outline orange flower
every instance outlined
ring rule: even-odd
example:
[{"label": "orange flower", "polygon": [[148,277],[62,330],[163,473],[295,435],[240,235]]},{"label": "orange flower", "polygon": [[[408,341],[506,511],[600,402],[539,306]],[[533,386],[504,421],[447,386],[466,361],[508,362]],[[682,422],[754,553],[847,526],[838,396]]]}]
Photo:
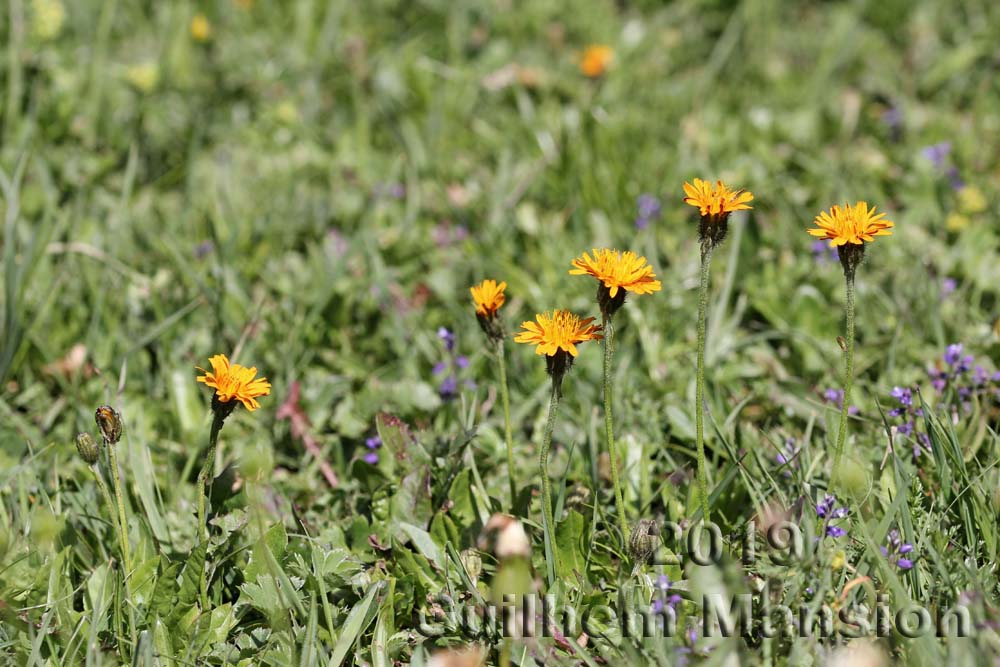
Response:
[{"label": "orange flower", "polygon": [[631,251],[621,252],[609,249],[593,249],[593,258],[585,251],[579,258],[572,260],[572,266],[576,267],[568,272],[573,275],[592,275],[606,287],[611,298],[616,297],[620,289],[638,294],[648,294],[661,290],[661,282],[657,280],[652,268],[646,262],[646,258]]},{"label": "orange flower", "polygon": [[603,338],[600,326],[591,324],[596,319],[592,317],[583,319],[567,310],[556,310],[550,316],[548,313],[535,315],[537,322],[525,321],[521,326],[523,330],[515,338],[515,342],[537,345],[535,353],[539,355],[555,356],[560,350],[574,357],[578,355],[577,344],[592,340],[599,340]]},{"label": "orange flower", "polygon": [[257,367],[245,367],[238,364],[230,364],[226,355],[220,354],[210,358],[212,373],[200,368],[197,369],[206,375],[197,378],[197,380],[216,390],[215,395],[220,403],[227,403],[235,399],[241,402],[247,410],[252,412],[258,409],[259,405],[255,397],[269,395],[271,384],[264,378],[255,379]]},{"label": "orange flower", "polygon": [[751,192],[742,190],[731,190],[719,179],[715,185],[695,177],[692,184],[685,182],[683,188],[686,195],[682,201],[699,209],[702,217],[722,218],[734,211],[752,209],[749,203],[755,198]]},{"label": "orange flower", "polygon": [[579,61],[579,69],[586,76],[590,78],[597,78],[605,74],[614,59],[614,52],[612,48],[606,45],[589,45],[583,52]]},{"label": "orange flower", "polygon": [[814,221],[818,228],[806,230],[810,235],[830,240],[830,246],[835,247],[850,244],[861,246],[866,242],[873,242],[875,236],[891,235],[894,222],[884,219],[885,213],[875,214],[875,207],[868,208],[867,202],[859,201],[853,207],[845,203],[843,207],[833,205],[830,210],[821,212]]},{"label": "orange flower", "polygon": [[489,319],[494,318],[500,308],[505,302],[505,298],[504,291],[507,285],[505,281],[498,283],[494,280],[487,279],[481,283],[469,288],[476,308],[477,315]]}]

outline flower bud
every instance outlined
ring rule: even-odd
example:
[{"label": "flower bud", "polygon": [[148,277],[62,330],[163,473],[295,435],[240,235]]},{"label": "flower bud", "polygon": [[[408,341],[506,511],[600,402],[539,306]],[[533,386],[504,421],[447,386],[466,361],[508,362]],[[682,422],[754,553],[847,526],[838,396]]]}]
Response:
[{"label": "flower bud", "polygon": [[92,465],[97,462],[99,455],[99,447],[95,441],[89,433],[79,433],[76,437],[76,447],[81,457],[88,465]]},{"label": "flower bud", "polygon": [[627,292],[625,289],[618,289],[615,296],[611,296],[609,288],[603,282],[598,284],[597,300],[601,313],[610,319],[621,307],[625,303]]},{"label": "flower bud", "polygon": [[631,556],[636,564],[645,563],[655,551],[657,545],[656,522],[650,519],[641,519],[635,526],[630,538],[628,547]]},{"label": "flower bud", "polygon": [[122,423],[120,414],[110,406],[106,405],[98,408],[95,413],[95,420],[100,430],[105,443],[111,445],[115,444],[120,440],[122,433]]}]

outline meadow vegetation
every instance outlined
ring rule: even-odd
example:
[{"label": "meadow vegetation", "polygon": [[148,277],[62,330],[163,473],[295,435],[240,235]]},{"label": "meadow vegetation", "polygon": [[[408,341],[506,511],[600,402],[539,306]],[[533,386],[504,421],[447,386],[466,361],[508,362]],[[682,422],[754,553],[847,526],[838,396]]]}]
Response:
[{"label": "meadow vegetation", "polygon": [[[113,0],[9,0],[0,7],[0,240],[0,663],[15,665],[433,665],[934,665],[1000,665],[1000,217],[1000,5],[988,0],[885,0],[881,2],[464,0],[117,2]],[[764,620],[776,608],[856,614],[830,635],[785,636]],[[529,628],[542,614],[490,625],[488,608],[537,595],[587,623]],[[746,599],[753,619],[727,638],[703,618]],[[617,617],[639,609],[676,623],[667,637],[633,632]],[[955,607],[967,615],[967,637],[938,637],[937,618]],[[898,621],[918,606],[935,624],[921,633]],[[718,529],[717,555],[709,537],[687,546],[706,518]],[[860,628],[880,608],[889,615]]]}]

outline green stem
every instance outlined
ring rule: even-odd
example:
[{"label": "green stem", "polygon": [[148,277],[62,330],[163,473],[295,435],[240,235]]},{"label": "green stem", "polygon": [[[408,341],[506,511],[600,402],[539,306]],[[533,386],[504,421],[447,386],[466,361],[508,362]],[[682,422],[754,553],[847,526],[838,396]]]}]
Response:
[{"label": "green stem", "polygon": [[108,443],[108,448],[111,471],[116,497],[120,530],[120,538],[123,555],[125,572],[126,590],[128,586],[128,578],[132,572],[132,567],[126,515],[120,478],[120,474],[116,451],[116,445]]},{"label": "green stem", "polygon": [[832,472],[833,476],[837,476],[847,434],[851,392],[854,374],[855,311],[855,289],[853,272],[849,272],[845,274],[846,292],[846,345],[844,391],[838,434],[837,438]]},{"label": "green stem", "polygon": [[508,470],[512,513],[513,513],[517,495],[517,488],[514,463],[509,393],[506,370],[504,340],[500,338],[497,342],[497,354],[499,369],[501,398],[504,415]]},{"label": "green stem", "polygon": [[697,332],[697,365],[696,388],[696,432],[698,479],[702,512],[702,519],[706,524],[709,520],[708,487],[704,442],[704,407],[706,326],[711,256],[713,251],[709,243],[703,242],[701,252],[701,270],[698,309]]},{"label": "green stem", "polygon": [[211,474],[213,469],[219,433],[222,428],[224,420],[215,415],[212,423],[209,441],[209,447],[198,477],[199,496],[198,503],[199,542],[207,540],[208,532],[206,521],[206,505],[207,487],[211,480]]},{"label": "green stem", "polygon": [[[90,469],[101,492],[110,513],[113,518],[116,516],[117,508],[108,488],[96,465],[92,465]],[[119,521],[116,519],[111,522],[115,527],[115,531],[117,535],[122,555],[123,563],[124,561],[126,548]]]},{"label": "green stem", "polygon": [[[199,544],[207,542],[208,538],[206,507],[207,488],[210,482],[217,448],[218,437],[223,425],[225,417],[214,411],[213,422],[211,427],[208,450],[198,477],[198,524]],[[200,589],[203,611],[208,609],[208,595],[206,574],[204,568],[200,575]]]},{"label": "green stem", "polygon": [[559,401],[559,388],[557,379],[553,378],[548,414],[543,436],[539,458],[539,462],[541,475],[543,522],[544,535],[553,559],[551,570],[558,571],[558,557],[555,547],[554,539],[555,523],[553,517],[551,494],[551,489],[548,471],[548,458]]},{"label": "green stem", "polygon": [[627,546],[629,539],[629,531],[626,516],[621,483],[618,470],[617,455],[615,447],[613,429],[611,372],[614,332],[612,318],[605,313],[602,319],[602,326],[604,338],[603,383],[605,422],[606,439],[610,462],[612,481],[614,489],[618,521],[623,541],[622,545],[623,549]]}]

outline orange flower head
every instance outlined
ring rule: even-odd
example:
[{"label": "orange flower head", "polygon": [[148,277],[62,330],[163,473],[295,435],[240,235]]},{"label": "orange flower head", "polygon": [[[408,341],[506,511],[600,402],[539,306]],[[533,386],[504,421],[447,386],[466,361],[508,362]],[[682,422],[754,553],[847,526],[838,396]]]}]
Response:
[{"label": "orange flower head", "polygon": [[494,280],[487,279],[476,285],[469,288],[472,295],[476,310],[477,315],[489,319],[493,319],[506,300],[504,292],[507,286],[507,282],[502,282],[498,283]]},{"label": "orange flower head", "polygon": [[577,345],[587,341],[602,339],[601,326],[592,324],[594,317],[582,319],[578,316],[566,310],[557,310],[552,313],[536,314],[536,321],[524,321],[521,326],[523,330],[515,337],[515,342],[536,345],[535,354],[540,355],[554,356],[561,351],[574,357],[578,356]]},{"label": "orange flower head", "polygon": [[221,403],[228,403],[234,400],[241,402],[247,410],[253,412],[259,408],[256,397],[269,395],[271,386],[265,378],[255,379],[257,367],[245,367],[238,364],[230,364],[229,360],[225,354],[219,354],[210,358],[212,373],[200,368],[197,369],[206,375],[197,378],[197,381],[215,389],[215,398]]},{"label": "orange flower head", "polygon": [[610,249],[592,249],[593,258],[586,252],[572,261],[573,268],[568,272],[573,275],[592,275],[608,290],[610,297],[615,298],[621,290],[641,294],[648,294],[661,290],[661,282],[657,280],[652,268],[644,256],[638,256],[632,251],[621,252]]},{"label": "orange flower head", "polygon": [[586,76],[590,78],[597,78],[602,76],[606,73],[614,59],[614,50],[609,46],[596,44],[586,47],[579,59],[579,69]]},{"label": "orange flower head", "polygon": [[875,213],[875,206],[869,208],[867,202],[859,201],[853,207],[845,203],[843,207],[834,204],[829,211],[823,211],[815,217],[814,224],[818,227],[807,230],[810,235],[831,241],[829,246],[836,247],[851,244],[860,246],[867,242],[873,242],[875,236],[892,235],[893,222],[885,219],[885,213]]},{"label": "orange flower head", "polygon": [[719,179],[715,185],[698,178],[693,178],[693,184],[685,182],[683,188],[686,195],[682,201],[699,209],[701,217],[722,218],[732,212],[742,210],[748,210],[752,208],[749,204],[755,198],[751,192],[743,190],[731,190]]}]

